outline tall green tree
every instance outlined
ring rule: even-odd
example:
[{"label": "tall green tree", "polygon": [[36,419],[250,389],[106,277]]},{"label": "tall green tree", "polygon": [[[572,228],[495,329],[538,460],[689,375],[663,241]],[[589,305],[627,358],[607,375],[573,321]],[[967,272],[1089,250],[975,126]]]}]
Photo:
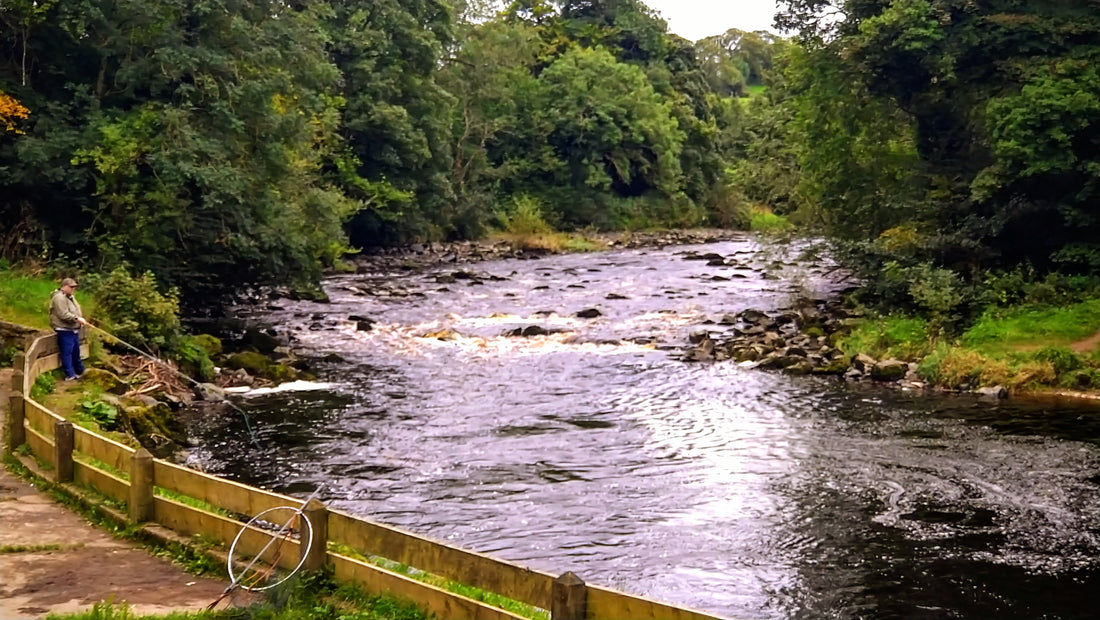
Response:
[{"label": "tall green tree", "polygon": [[314,8],[299,10],[277,0],[211,0],[182,4],[168,0],[87,1],[56,4],[29,34],[28,98],[42,111],[27,138],[2,156],[11,175],[2,180],[16,200],[30,206],[52,232],[55,251],[85,256],[99,266],[127,263],[139,271],[151,270],[165,285],[177,285],[190,295],[255,282],[316,279],[321,262],[342,252],[340,224],[352,204],[320,180],[320,168],[339,116],[327,92],[339,75],[326,57]]},{"label": "tall green tree", "polygon": [[[863,100],[894,108],[905,117],[898,126],[910,126],[916,155],[906,184],[920,187],[920,200],[911,192],[884,195],[876,204],[852,204],[864,196],[849,197],[823,187],[823,208],[844,221],[844,210],[873,214],[865,227],[854,223],[845,235],[873,239],[887,222],[908,221],[908,228],[921,234],[913,249],[923,257],[974,275],[982,268],[1007,268],[1025,261],[1041,269],[1063,268],[1095,272],[1100,264],[1100,213],[1096,212],[1099,157],[1094,68],[1100,55],[1100,11],[1090,2],[1005,0],[977,3],[966,0],[849,0],[845,1],[789,0],[777,21],[798,31],[809,53],[833,59],[867,94]],[[814,124],[826,128],[836,120],[820,118]]]},{"label": "tall green tree", "polygon": [[538,87],[537,79],[533,72],[538,60],[539,41],[537,29],[525,23],[510,23],[501,19],[476,22],[465,21],[460,24],[460,42],[440,72],[439,83],[456,99],[452,114],[452,167],[450,179],[453,194],[456,230],[472,237],[483,231],[500,202],[504,202],[500,182],[513,174],[511,162],[492,161],[489,149],[504,135],[516,135],[527,131],[520,111]]},{"label": "tall green tree", "polygon": [[418,238],[447,238],[459,233],[448,177],[451,170],[450,112],[454,100],[436,81],[439,64],[452,39],[452,6],[441,0],[336,0],[327,3],[331,10],[324,21],[328,53],[341,74],[339,91],[345,102],[339,133],[348,148],[349,172],[369,183],[344,182],[347,192],[361,202],[361,207],[348,228],[353,242],[361,247]]},{"label": "tall green tree", "polygon": [[610,192],[620,196],[637,197],[652,191],[668,199],[681,190],[682,176],[679,160],[684,136],[672,114],[672,104],[658,95],[640,68],[619,62],[608,52],[600,48],[575,48],[561,56],[541,73],[538,79],[541,89],[538,109],[531,111],[535,126],[546,130],[545,142],[555,155],[553,162],[536,176],[513,180],[516,191],[546,196],[566,226],[608,225],[613,214],[603,211],[598,195]]}]

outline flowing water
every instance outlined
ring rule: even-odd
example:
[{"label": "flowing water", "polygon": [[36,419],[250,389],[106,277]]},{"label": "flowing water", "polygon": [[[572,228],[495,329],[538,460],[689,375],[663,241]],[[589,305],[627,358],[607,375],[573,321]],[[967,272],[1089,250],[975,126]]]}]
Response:
[{"label": "flowing water", "polygon": [[[572,570],[588,581],[733,618],[1092,618],[1100,603],[1100,404],[931,396],[741,368],[731,362],[687,364],[673,354],[704,321],[749,308],[779,310],[801,295],[826,296],[837,287],[823,265],[785,259],[745,238],[706,245],[625,250],[336,277],[326,281],[332,303],[280,302],[250,317],[294,339],[294,349],[317,360],[324,389],[244,396],[260,448],[253,447],[240,418],[231,412],[197,418],[193,431],[201,446],[193,455],[208,471],[301,497],[323,482],[329,505],[554,574]],[[502,334],[534,324],[554,333],[529,337]],[[727,258],[724,267],[686,258],[709,251]],[[358,331],[353,315],[378,321],[370,331]],[[585,319],[574,315],[593,307],[601,315]]]}]

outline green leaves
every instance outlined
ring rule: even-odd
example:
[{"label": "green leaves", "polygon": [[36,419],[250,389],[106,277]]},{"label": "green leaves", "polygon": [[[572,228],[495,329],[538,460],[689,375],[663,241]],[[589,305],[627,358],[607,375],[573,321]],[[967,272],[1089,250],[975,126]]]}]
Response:
[{"label": "green leaves", "polygon": [[104,278],[93,278],[90,282],[99,316],[93,318],[110,334],[134,346],[149,348],[154,350],[175,349],[180,336],[179,301],[176,291],[172,290],[165,294],[159,293],[155,277],[147,271],[134,278],[124,266],[118,266]]},{"label": "green leaves", "polygon": [[102,427],[108,430],[114,429],[119,423],[119,413],[117,409],[107,402],[95,400],[86,399],[79,402],[80,412],[85,416],[89,417]]}]

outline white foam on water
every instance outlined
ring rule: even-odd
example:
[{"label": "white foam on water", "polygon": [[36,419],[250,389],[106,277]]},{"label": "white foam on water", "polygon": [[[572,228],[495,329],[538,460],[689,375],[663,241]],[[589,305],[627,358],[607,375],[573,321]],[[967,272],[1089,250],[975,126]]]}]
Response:
[{"label": "white foam on water", "polygon": [[226,388],[225,392],[240,394],[246,396],[255,396],[274,393],[296,391],[306,391],[327,390],[333,388],[335,384],[331,383],[304,381],[299,380],[285,383],[272,387],[257,388],[253,389],[248,386],[243,386]]}]

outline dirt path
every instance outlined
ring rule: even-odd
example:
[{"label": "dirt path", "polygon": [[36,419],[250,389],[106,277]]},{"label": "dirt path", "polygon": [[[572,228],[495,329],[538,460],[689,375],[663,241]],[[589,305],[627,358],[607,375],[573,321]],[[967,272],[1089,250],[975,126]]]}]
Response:
[{"label": "dirt path", "polygon": [[1090,337],[1076,342],[1070,345],[1071,350],[1078,353],[1089,354],[1096,350],[1099,345],[1100,347],[1100,331]]},{"label": "dirt path", "polygon": [[[116,603],[127,602],[138,615],[203,609],[218,597],[228,584],[226,580],[198,577],[128,541],[118,540],[57,503],[30,484],[0,467],[0,617],[4,620],[27,620],[41,618],[51,612],[64,613],[87,609],[97,602],[113,598]],[[7,410],[11,369],[0,370],[0,409]]]}]

